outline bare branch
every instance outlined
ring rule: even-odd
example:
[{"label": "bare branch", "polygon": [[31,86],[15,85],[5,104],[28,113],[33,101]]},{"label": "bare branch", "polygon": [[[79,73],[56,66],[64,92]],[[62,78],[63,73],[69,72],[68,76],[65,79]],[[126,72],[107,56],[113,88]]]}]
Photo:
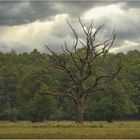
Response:
[{"label": "bare branch", "polygon": [[86,91],[93,91],[95,87],[97,87],[100,80],[105,79],[114,79],[118,73],[119,73],[122,68],[122,65],[120,65],[117,70],[110,75],[106,75],[100,76],[96,78],[94,84],[86,89]]},{"label": "bare branch", "polygon": [[77,68],[80,72],[80,68],[77,62],[76,63],[76,59],[71,51],[68,49],[67,44],[65,41],[65,49],[67,53],[71,56],[73,63]]},{"label": "bare branch", "polygon": [[[86,26],[82,23],[80,16],[79,18],[79,22],[85,34],[88,36],[88,34],[86,30],[85,29]],[[86,29],[87,29],[87,28],[86,27]]]},{"label": "bare branch", "polygon": [[73,33],[75,38],[75,44],[74,42],[73,46],[75,53],[80,61],[82,61],[82,59],[79,54],[77,50],[78,42],[79,40],[78,35],[75,30],[71,25],[67,19],[67,22]]},{"label": "bare branch", "polygon": [[77,83],[78,79],[68,68],[66,65],[67,62],[66,62],[64,58],[62,58],[59,56],[47,46],[47,48],[52,54],[53,55],[48,55],[54,62],[54,67],[56,67],[56,68],[61,70],[67,73],[72,80],[75,84]]},{"label": "bare branch", "polygon": [[[48,47],[47,48],[51,54],[52,55],[47,55],[52,59],[53,63],[53,66],[58,69],[61,70],[67,74],[70,78],[73,83],[72,87],[67,90],[67,94],[59,93],[47,93],[48,95],[57,96],[67,96],[73,98],[76,103],[78,102],[90,93],[92,93],[98,91],[103,90],[109,82],[110,81],[115,79],[115,78],[119,73],[122,67],[122,65],[117,65],[113,73],[106,74],[98,76],[96,76],[96,73],[97,67],[101,67],[98,62],[100,61],[104,62],[104,59],[115,41],[115,35],[113,32],[110,38],[105,40],[100,43],[96,43],[96,41],[95,40],[99,32],[100,32],[104,25],[99,26],[96,30],[94,29],[93,24],[93,20],[89,26],[87,26],[82,23],[81,19],[79,17],[79,22],[81,26],[85,36],[85,40],[80,39],[77,32],[76,31],[68,21],[67,22],[74,36],[74,41],[72,46],[73,50],[70,50],[66,42],[64,42],[64,45],[61,45],[62,50],[62,54],[57,54],[57,53],[53,51]],[[91,76],[95,76],[95,81],[94,79],[93,83],[89,83],[90,79]],[[69,64],[72,64],[75,69],[77,70],[76,72],[71,68]],[[78,45],[82,45],[82,48],[78,49]],[[95,61],[98,60],[98,59],[99,58],[99,61]]]}]

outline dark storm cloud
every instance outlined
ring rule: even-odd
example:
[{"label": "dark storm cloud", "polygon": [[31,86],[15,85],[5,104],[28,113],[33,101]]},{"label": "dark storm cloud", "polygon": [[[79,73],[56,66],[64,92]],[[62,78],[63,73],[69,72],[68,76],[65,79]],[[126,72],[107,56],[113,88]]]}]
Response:
[{"label": "dark storm cloud", "polygon": [[[39,1],[32,1],[10,2],[4,2],[0,1],[0,34],[3,38],[3,28],[9,28],[5,26],[24,25],[21,27],[19,26],[16,28],[20,27],[21,33],[23,33],[23,39],[26,36],[31,37],[36,39],[31,40],[34,45],[25,43],[27,39],[22,42],[22,37],[16,40],[9,39],[9,43],[6,38],[7,34],[10,36],[11,32],[10,29],[5,30],[7,33],[4,38],[5,39],[0,38],[4,42],[0,42],[0,51],[4,51],[4,52],[8,51],[13,48],[18,52],[30,51],[34,48],[31,46],[35,46],[39,50],[43,52],[44,51],[43,47],[38,45],[39,41],[43,43],[46,41],[47,44],[57,51],[59,50],[58,45],[60,39],[63,43],[66,39],[71,47],[72,37],[72,33],[66,22],[67,18],[63,18],[59,17],[58,20],[54,18],[56,15],[63,14],[68,14],[68,18],[70,22],[79,34],[79,37],[83,39],[83,33],[80,26],[78,22],[78,17],[83,17],[84,13],[91,9],[103,6],[103,7],[112,4],[116,5],[125,13],[121,14],[117,14],[109,13],[105,14],[103,12],[101,17],[97,18],[97,19],[93,17],[94,21],[95,27],[97,27],[102,24],[106,24],[104,30],[105,34],[102,36],[100,36],[100,39],[108,38],[114,28],[115,30],[116,40],[113,46],[115,48],[124,45],[126,46],[125,40],[128,40],[132,42],[136,42],[140,44],[140,13],[140,2],[136,1],[132,2],[128,1],[129,2],[117,1],[86,1],[58,1],[60,2],[55,1],[51,2]],[[44,26],[41,29],[42,24],[34,24],[36,20],[44,22],[52,21],[53,25],[46,24],[46,28],[48,27],[50,30],[45,31]],[[26,28],[26,23],[33,23],[31,30],[38,32],[35,36],[28,30],[31,28]],[[91,23],[91,19],[87,19],[82,22]],[[26,34],[21,30],[25,28]],[[137,45],[136,48],[139,49],[139,45]],[[131,47],[127,47],[128,50]],[[36,28],[36,26],[40,26]]]},{"label": "dark storm cloud", "polygon": [[[110,1],[61,1],[58,2],[54,1],[28,1],[14,1],[0,1],[0,25],[15,25],[24,24],[32,22],[36,20],[44,20],[44,19],[57,14],[66,13],[73,17],[77,17],[81,16],[84,12],[94,7],[102,6],[114,3],[118,3],[120,2]],[[126,2],[123,6],[124,9],[134,8],[139,8],[140,6],[140,2],[136,1],[133,2],[129,1],[130,2]]]},{"label": "dark storm cloud", "polygon": [[[100,36],[99,38],[102,40],[103,39],[107,39],[111,34],[114,28],[116,36],[116,40],[113,46],[114,47],[118,47],[123,45],[124,44],[124,40],[128,40],[140,43],[139,39],[140,37],[140,9],[138,8],[134,8],[136,7],[136,3],[132,5],[133,4],[129,2],[123,3],[125,2],[112,3],[114,2],[101,2],[103,3],[98,2],[94,2],[94,4],[91,2],[87,4],[84,2],[79,3],[80,2],[75,3],[69,2],[64,2],[66,3],[62,3],[66,9],[68,4],[69,8],[68,10],[67,8],[67,12],[72,15],[71,16],[70,21],[73,26],[79,34],[80,37],[83,37],[83,32],[82,34],[81,28],[78,22],[77,15],[81,15],[86,11],[91,9],[92,8],[96,8],[99,6],[106,6],[110,4],[118,4],[119,6],[124,12],[123,14],[118,14],[110,16],[109,15],[105,15],[98,19],[94,21],[95,25],[96,28],[102,24],[106,25],[105,26],[104,30],[105,34]],[[54,29],[52,31],[52,35],[56,36],[61,39],[60,37],[63,37],[69,34],[72,36],[72,33],[66,23],[60,23],[62,24],[55,25]],[[85,21],[89,24],[90,24],[91,20],[90,18],[89,20]],[[80,8],[78,9],[76,9],[76,7],[78,8],[78,4]],[[140,4],[140,2],[138,2],[137,5]],[[134,12],[132,9],[133,6]],[[137,49],[139,48],[137,45]],[[123,8],[126,7],[128,8]],[[75,12],[75,16],[74,14]]]},{"label": "dark storm cloud", "polygon": [[36,20],[40,20],[49,16],[51,16],[57,13],[57,8],[56,10],[53,6],[54,2],[53,3],[47,2],[0,2],[0,25],[15,25],[24,24],[32,22]]},{"label": "dark storm cloud", "polygon": [[[135,39],[140,37],[140,16],[139,14],[137,19],[135,16],[134,18],[132,13],[132,16],[128,16],[126,13],[126,17],[124,14],[123,16],[119,15],[114,18],[118,19],[115,21],[110,17],[104,17],[101,19],[97,21],[96,22],[97,25],[100,25],[100,23],[104,23],[105,25],[105,32],[107,36],[112,30],[114,30],[116,35],[119,40],[128,40]],[[140,14],[140,11],[139,12]]]},{"label": "dark storm cloud", "polygon": [[49,18],[57,14],[66,13],[73,17],[78,17],[82,15],[87,10],[96,6],[103,5],[111,3],[112,2],[103,2],[81,1],[69,2],[71,1],[59,2],[52,1],[54,2],[47,1],[49,2],[45,1],[23,1],[19,2],[9,1],[6,2],[0,1],[0,25],[15,25],[24,24],[28,23],[33,22],[36,20],[43,20],[47,18],[51,19]]}]

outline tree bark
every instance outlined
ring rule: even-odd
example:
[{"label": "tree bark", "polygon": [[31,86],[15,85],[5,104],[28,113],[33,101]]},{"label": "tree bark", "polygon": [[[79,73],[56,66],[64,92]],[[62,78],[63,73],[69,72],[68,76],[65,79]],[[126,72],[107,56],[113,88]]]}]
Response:
[{"label": "tree bark", "polygon": [[80,124],[82,124],[84,119],[84,100],[80,99],[82,100],[80,100],[76,103],[77,111],[77,115],[76,122]]}]

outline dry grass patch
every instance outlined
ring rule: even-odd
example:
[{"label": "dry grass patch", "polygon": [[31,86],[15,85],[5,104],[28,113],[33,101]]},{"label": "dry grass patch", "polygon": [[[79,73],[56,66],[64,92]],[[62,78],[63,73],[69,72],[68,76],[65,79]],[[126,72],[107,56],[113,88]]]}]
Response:
[{"label": "dry grass patch", "polygon": [[31,138],[35,139],[35,138],[39,139],[43,138],[50,139],[60,138],[62,139],[73,138],[77,139],[79,138],[81,139],[94,138],[98,139],[99,138],[113,139],[114,138],[119,139],[117,138],[124,139],[133,139],[140,138],[140,121],[118,121],[113,123],[101,122],[103,121],[95,122],[86,122],[85,121],[83,125],[78,125],[73,122],[69,121],[58,122],[54,121],[48,121],[50,122],[39,123],[35,123],[33,124],[29,122],[18,122],[14,123],[8,122],[0,122],[0,138],[12,138],[14,139],[19,138],[17,139],[26,138]]}]

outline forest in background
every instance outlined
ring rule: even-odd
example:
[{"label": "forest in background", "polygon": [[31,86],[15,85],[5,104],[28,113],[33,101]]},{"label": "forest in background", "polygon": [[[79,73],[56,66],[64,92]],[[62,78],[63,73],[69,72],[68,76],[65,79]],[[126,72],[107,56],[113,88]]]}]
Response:
[{"label": "forest in background", "polygon": [[[49,64],[50,62],[49,58],[47,54],[43,54],[34,49],[32,52],[28,53],[17,54],[14,50],[9,53],[0,53],[0,120],[8,120],[12,121],[21,120],[29,120],[33,122],[39,122],[49,120],[75,120],[75,105],[71,99],[66,97],[57,97],[51,96],[44,94],[40,94],[40,90],[44,89],[48,91],[59,92],[65,93],[72,84],[70,79],[62,72],[56,69],[52,69]],[[89,121],[98,120],[107,120],[107,121],[119,119],[119,120],[132,119],[140,119],[140,52],[136,50],[130,51],[127,54],[121,53],[114,54],[112,53],[107,54],[106,59],[102,67],[108,69],[108,73],[113,70],[108,68],[110,66],[114,67],[118,61],[118,57],[121,58],[121,62],[123,66],[123,68],[115,79],[115,80],[110,83],[105,90],[96,92],[86,97],[85,109],[84,114],[84,119]],[[82,49],[78,51],[82,51]],[[97,71],[100,72],[100,70]]]}]

